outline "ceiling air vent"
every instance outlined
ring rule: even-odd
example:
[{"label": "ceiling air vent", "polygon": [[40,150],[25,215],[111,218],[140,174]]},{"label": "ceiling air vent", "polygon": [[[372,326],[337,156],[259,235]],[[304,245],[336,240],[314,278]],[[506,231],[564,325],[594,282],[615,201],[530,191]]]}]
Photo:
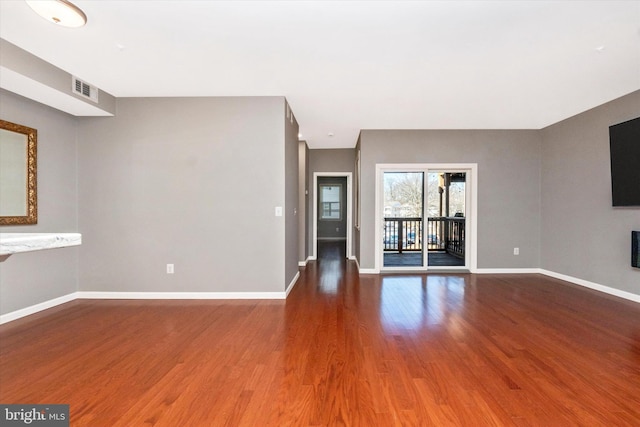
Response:
[{"label": "ceiling air vent", "polygon": [[98,103],[98,93],[99,92],[98,88],[87,83],[81,80],[76,77],[72,77],[72,89],[73,93],[91,100],[92,101]]}]

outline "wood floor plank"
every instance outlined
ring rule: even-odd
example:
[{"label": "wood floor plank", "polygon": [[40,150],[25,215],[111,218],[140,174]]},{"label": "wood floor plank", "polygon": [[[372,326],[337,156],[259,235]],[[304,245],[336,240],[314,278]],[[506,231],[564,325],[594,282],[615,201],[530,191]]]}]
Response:
[{"label": "wood floor plank", "polygon": [[0,326],[0,402],[5,403],[69,403],[72,426],[416,426],[553,426],[640,426],[640,305],[540,275],[489,275],[453,274],[358,276],[355,264],[333,255],[308,264],[287,301],[76,301]]}]

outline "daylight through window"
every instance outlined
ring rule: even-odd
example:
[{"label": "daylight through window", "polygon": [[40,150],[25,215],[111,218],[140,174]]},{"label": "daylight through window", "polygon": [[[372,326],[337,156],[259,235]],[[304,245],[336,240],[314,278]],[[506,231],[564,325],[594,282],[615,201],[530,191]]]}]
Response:
[{"label": "daylight through window", "polygon": [[320,184],[320,208],[321,214],[320,218],[323,220],[341,220],[341,185],[333,184]]}]

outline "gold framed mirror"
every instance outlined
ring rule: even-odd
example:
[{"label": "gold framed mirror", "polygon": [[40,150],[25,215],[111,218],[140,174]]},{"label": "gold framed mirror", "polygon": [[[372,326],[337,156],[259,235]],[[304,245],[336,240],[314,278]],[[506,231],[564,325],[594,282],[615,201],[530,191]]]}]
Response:
[{"label": "gold framed mirror", "polygon": [[2,120],[0,120],[0,225],[14,225],[37,224],[37,130],[32,128]]}]

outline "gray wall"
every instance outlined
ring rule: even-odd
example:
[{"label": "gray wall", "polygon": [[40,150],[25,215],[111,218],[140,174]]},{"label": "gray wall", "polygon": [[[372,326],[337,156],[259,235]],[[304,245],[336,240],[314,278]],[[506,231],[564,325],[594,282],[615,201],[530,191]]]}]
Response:
[{"label": "gray wall", "polygon": [[[83,111],[97,110],[101,116],[114,114],[116,101],[112,95],[100,90],[97,102],[85,98],[72,92],[72,74],[60,69],[32,54],[3,39],[0,39],[0,65],[37,83],[26,88],[22,86],[8,89],[15,90],[25,90],[24,94],[37,97],[32,99],[47,99],[55,104],[61,109],[73,114]],[[42,91],[40,85],[55,90],[56,96],[52,97],[47,91]],[[88,109],[77,105],[83,103],[88,105]],[[70,102],[66,98],[67,96],[78,102]]]},{"label": "gray wall", "polygon": [[307,171],[309,167],[309,149],[305,141],[299,141],[298,164],[298,175],[299,179],[298,184],[298,219],[299,223],[298,228],[298,249],[299,253],[298,260],[303,263],[307,260],[309,254],[306,242],[309,226],[309,216],[307,213],[307,200],[309,196],[309,190],[307,178]]},{"label": "gray wall", "polygon": [[[299,252],[295,229],[311,218],[313,172],[354,172],[355,150],[306,150],[306,160],[299,157],[296,125],[283,121],[285,100],[281,97],[227,98],[119,99],[117,118],[76,118],[2,90],[0,98],[0,118],[38,129],[38,182],[39,222],[36,226],[1,226],[1,232],[83,232],[83,246],[13,255],[0,264],[0,313],[4,314],[80,290],[111,291],[283,291],[295,274],[294,261],[311,253],[312,227],[306,226],[308,247]],[[362,268],[374,268],[374,197],[375,163],[479,163],[478,266],[482,268],[539,267],[640,295],[640,273],[629,266],[630,231],[640,229],[640,209],[611,208],[607,126],[640,116],[640,91],[539,131],[362,131],[359,144],[362,149],[362,232],[354,231],[354,249]],[[292,213],[304,186],[310,190],[303,222]],[[306,165],[306,184],[300,185],[296,178],[301,161]],[[166,263],[175,263],[176,274],[165,275]],[[274,217],[274,206],[284,206],[284,217]],[[514,246],[521,248],[520,257],[511,255]]]},{"label": "gray wall", "polygon": [[289,109],[289,118],[283,111],[284,123],[284,133],[283,150],[284,166],[283,170],[284,176],[285,207],[284,211],[285,221],[285,238],[283,243],[285,288],[293,279],[298,272],[298,235],[299,219],[298,215],[299,195],[299,143],[298,138],[299,126],[292,111]]},{"label": "gray wall", "polygon": [[311,149],[309,155],[309,171],[311,179],[313,179],[313,173],[318,172],[354,172],[355,164],[355,149]]},{"label": "gray wall", "polygon": [[[9,121],[37,129],[38,133],[37,157],[38,225],[2,226],[0,232],[78,232],[77,196],[76,119],[69,115],[2,90],[0,94],[0,118]],[[78,284],[78,247],[50,250],[14,254],[0,264],[0,314],[4,314],[75,292]]]},{"label": "gray wall", "polygon": [[630,235],[632,230],[640,230],[640,208],[612,208],[608,127],[612,125],[640,116],[640,90],[631,94],[551,126],[542,130],[542,250],[541,268],[640,295],[640,270],[630,267]]},{"label": "gray wall", "polygon": [[[292,238],[285,234],[285,219],[288,225],[293,201],[285,195],[285,102],[283,97],[248,97],[244,98],[127,98],[118,100],[117,116],[112,118],[84,118],[78,124],[79,182],[79,219],[84,241],[80,255],[80,275],[81,291],[112,291],[283,292],[290,279],[284,276],[291,268],[285,261],[285,247]],[[284,217],[276,217],[273,210],[277,205],[286,208]],[[166,263],[175,263],[175,275],[166,275]],[[297,249],[286,255],[297,263]],[[297,188],[297,181],[287,186],[286,192]],[[287,153],[287,166],[292,162]]]},{"label": "gray wall", "polygon": [[[361,242],[361,222],[362,214],[360,208],[360,213],[358,213],[355,199],[358,198],[357,203],[361,204],[362,198],[361,194],[362,192],[362,185],[360,180],[360,176],[356,177],[359,173],[354,164],[354,221],[353,236],[354,240],[353,245],[353,255],[358,262],[361,258],[360,254],[361,252],[360,248]],[[360,153],[361,141],[361,136],[359,133],[354,153],[355,158]],[[359,180],[358,184],[357,195],[355,188],[356,184],[356,180]],[[357,219],[357,225],[356,222],[356,215],[360,215]],[[360,161],[360,172],[362,169]]]},{"label": "gray wall", "polygon": [[[362,130],[360,136],[362,187],[361,192],[362,220],[360,232],[359,263],[361,268],[373,269],[375,265],[374,225],[375,221],[375,164],[386,163],[478,163],[478,268],[537,268],[540,262],[540,161],[541,139],[538,131],[528,130]],[[520,247],[520,256],[513,256],[513,247]]]}]

